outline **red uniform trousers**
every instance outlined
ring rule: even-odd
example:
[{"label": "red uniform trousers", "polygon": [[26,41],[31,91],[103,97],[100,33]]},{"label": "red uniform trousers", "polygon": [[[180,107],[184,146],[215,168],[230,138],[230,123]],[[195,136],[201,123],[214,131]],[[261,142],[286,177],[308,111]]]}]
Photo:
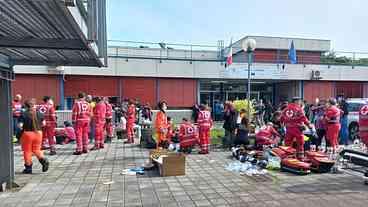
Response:
[{"label": "red uniform trousers", "polygon": [[113,136],[113,127],[112,120],[108,121],[107,120],[104,124],[104,128],[106,131],[107,137],[108,137],[112,138]]},{"label": "red uniform trousers", "polygon": [[42,131],[43,135],[43,139],[42,144],[44,147],[48,141],[49,148],[50,146],[50,151],[55,151],[56,142],[55,137],[55,133],[56,123],[48,123],[50,124],[46,124],[45,128],[44,126]]},{"label": "red uniform trousers", "polygon": [[286,131],[285,140],[285,145],[288,146],[293,147],[294,141],[296,144],[297,157],[302,157],[304,152],[304,136],[302,132],[299,128],[300,127],[287,127]]},{"label": "red uniform trousers", "polygon": [[337,147],[339,142],[338,139],[341,126],[339,123],[335,123],[333,124],[327,124],[326,129],[326,139],[329,143],[334,149]]},{"label": "red uniform trousers", "polygon": [[134,143],[134,122],[127,122],[127,128],[128,142],[133,143]]},{"label": "red uniform trousers", "polygon": [[32,131],[25,131],[27,132],[23,132],[21,139],[21,145],[23,152],[24,159],[25,165],[29,165],[28,166],[32,165],[32,155],[35,154],[35,155],[39,160],[44,158],[43,152],[41,151],[42,133],[41,131],[34,132]]},{"label": "red uniform trousers", "polygon": [[199,139],[201,151],[204,153],[208,153],[209,152],[210,138],[210,127],[206,126],[199,126]]},{"label": "red uniform trousers", "polygon": [[106,121],[97,121],[96,119],[95,124],[95,146],[96,148],[100,148],[104,147],[104,128],[106,123],[104,122]]},{"label": "red uniform trousers", "polygon": [[89,142],[88,133],[89,135],[89,121],[87,120],[78,120],[76,123],[76,141],[77,147],[76,152],[88,151],[87,150],[87,149]]}]

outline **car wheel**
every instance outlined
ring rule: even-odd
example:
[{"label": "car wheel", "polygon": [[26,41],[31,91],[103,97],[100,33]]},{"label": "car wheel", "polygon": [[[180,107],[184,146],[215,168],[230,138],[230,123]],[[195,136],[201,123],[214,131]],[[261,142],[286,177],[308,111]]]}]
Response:
[{"label": "car wheel", "polygon": [[349,130],[349,136],[352,141],[356,139],[359,139],[359,128],[358,124],[354,123],[350,125]]}]

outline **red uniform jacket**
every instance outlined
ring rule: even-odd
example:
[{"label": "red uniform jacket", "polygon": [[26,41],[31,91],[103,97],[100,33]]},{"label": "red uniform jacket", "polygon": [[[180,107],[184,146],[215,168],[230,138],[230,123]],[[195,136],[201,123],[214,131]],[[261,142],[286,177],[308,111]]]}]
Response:
[{"label": "red uniform jacket", "polygon": [[56,124],[56,114],[55,109],[53,105],[48,103],[43,103],[37,106],[37,111],[42,114],[43,114],[45,122],[47,126],[51,126]]},{"label": "red uniform jacket", "polygon": [[196,129],[194,125],[190,123],[182,123],[180,126],[179,136],[180,142],[180,146],[183,147],[191,146],[195,145],[198,141],[198,134]]},{"label": "red uniform jacket", "polygon": [[211,117],[211,113],[208,111],[199,111],[198,116],[197,122],[200,128],[211,128],[213,123]]},{"label": "red uniform jacket", "polygon": [[280,137],[279,133],[272,127],[271,126],[267,126],[266,128],[260,130],[256,135],[256,137],[262,137],[267,138]]},{"label": "red uniform jacket", "polygon": [[340,122],[341,110],[335,106],[330,106],[332,107],[326,108],[325,112],[324,116],[325,114],[325,119],[327,124],[340,124]]},{"label": "red uniform jacket", "polygon": [[13,101],[12,103],[12,107],[13,117],[20,117],[22,112],[22,104],[19,102]]},{"label": "red uniform jacket", "polygon": [[87,102],[83,100],[79,100],[74,103],[72,111],[72,119],[74,122],[79,121],[89,121],[90,119],[91,113],[90,104]]},{"label": "red uniform jacket", "polygon": [[359,131],[364,132],[368,132],[368,104],[363,106],[362,107],[359,112]]},{"label": "red uniform jacket", "polygon": [[106,118],[107,119],[112,119],[113,115],[112,109],[112,105],[108,103],[105,104],[106,112],[106,116],[105,114]]},{"label": "red uniform jacket", "polygon": [[135,123],[136,119],[136,110],[135,105],[131,105],[128,107],[127,116],[127,122],[128,124],[132,124]]},{"label": "red uniform jacket", "polygon": [[287,128],[298,128],[304,124],[309,124],[309,122],[304,113],[304,112],[300,106],[296,104],[292,103],[291,103],[287,105],[287,106],[282,112],[281,118],[281,122],[284,123]]},{"label": "red uniform jacket", "polygon": [[104,123],[106,118],[107,112],[107,108],[105,103],[97,103],[94,108],[93,113],[93,117],[96,123],[98,122],[99,123]]}]

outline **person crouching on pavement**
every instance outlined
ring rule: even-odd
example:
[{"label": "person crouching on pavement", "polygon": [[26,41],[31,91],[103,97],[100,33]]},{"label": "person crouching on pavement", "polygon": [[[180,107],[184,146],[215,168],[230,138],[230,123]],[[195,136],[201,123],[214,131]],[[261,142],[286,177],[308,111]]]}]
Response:
[{"label": "person crouching on pavement", "polygon": [[196,128],[187,118],[183,118],[182,121],[182,123],[180,125],[179,135],[180,145],[180,150],[185,153],[191,153],[191,152],[195,145],[197,145],[199,142],[198,137],[198,133]]},{"label": "person crouching on pavement", "polygon": [[104,128],[106,125],[106,116],[107,106],[105,102],[100,98],[98,98],[96,99],[97,103],[94,108],[93,115],[93,117],[95,125],[95,138],[94,147],[90,150],[97,150],[101,148],[104,148]]},{"label": "person crouching on pavement", "polygon": [[201,150],[199,153],[202,154],[207,154],[209,153],[210,137],[210,131],[212,127],[213,123],[211,116],[211,112],[209,111],[207,106],[203,104],[200,105],[200,110],[198,116],[198,120],[197,120],[199,128],[199,138]]},{"label": "person crouching on pavement", "polygon": [[64,124],[65,140],[64,138],[63,144],[67,144],[71,142],[74,142],[76,138],[75,131],[71,123],[67,121],[65,121]]},{"label": "person crouching on pavement", "polygon": [[25,105],[25,111],[21,119],[22,126],[21,137],[21,145],[23,152],[24,159],[25,165],[24,163],[25,168],[23,171],[24,174],[32,174],[32,155],[34,154],[42,165],[42,172],[48,171],[49,165],[49,161],[44,156],[43,152],[41,151],[42,135],[43,115],[35,110],[35,99],[30,101],[26,101],[24,105]]},{"label": "person crouching on pavement", "polygon": [[236,130],[236,137],[234,141],[234,145],[236,146],[245,145],[243,146],[249,145],[249,140],[248,136],[249,132],[249,121],[247,117],[245,116],[242,117],[241,122]]}]

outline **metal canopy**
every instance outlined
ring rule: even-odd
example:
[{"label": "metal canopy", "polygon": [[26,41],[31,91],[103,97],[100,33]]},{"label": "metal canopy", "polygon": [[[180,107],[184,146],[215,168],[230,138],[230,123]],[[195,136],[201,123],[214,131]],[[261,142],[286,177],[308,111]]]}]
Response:
[{"label": "metal canopy", "polygon": [[[61,0],[0,0],[0,54],[10,57],[13,65],[56,65],[79,66],[96,66],[100,67],[104,66],[96,53],[92,48],[90,42],[87,38],[67,7],[71,5],[71,1]],[[100,41],[99,44],[104,44]]]}]

